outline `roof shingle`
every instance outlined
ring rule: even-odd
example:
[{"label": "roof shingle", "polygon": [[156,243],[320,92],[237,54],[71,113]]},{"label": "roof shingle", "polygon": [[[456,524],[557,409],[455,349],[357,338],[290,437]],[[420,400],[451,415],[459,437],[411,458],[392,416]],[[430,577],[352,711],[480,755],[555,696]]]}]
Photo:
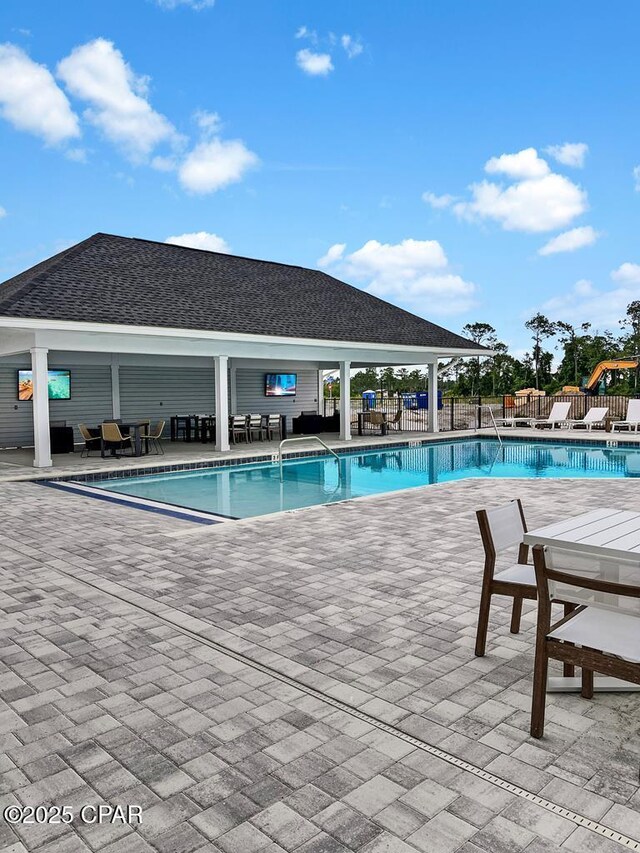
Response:
[{"label": "roof shingle", "polygon": [[321,271],[161,243],[98,233],[0,285],[0,316],[198,330],[425,347],[480,349],[475,343],[341,281]]}]

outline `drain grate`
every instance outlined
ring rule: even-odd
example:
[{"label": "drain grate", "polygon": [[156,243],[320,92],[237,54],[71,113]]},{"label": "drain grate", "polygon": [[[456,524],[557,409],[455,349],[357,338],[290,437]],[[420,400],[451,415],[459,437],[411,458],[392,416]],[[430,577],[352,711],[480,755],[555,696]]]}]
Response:
[{"label": "drain grate", "polygon": [[[231,658],[303,693],[315,698],[412,746],[518,797],[526,800],[581,827],[631,850],[640,851],[640,842],[601,823],[557,804],[503,778],[439,748],[343,701],[335,698],[250,657],[232,649],[176,622],[167,615],[173,608],[163,608],[162,615],[139,603],[135,603],[126,595],[121,595],[83,577],[79,577],[56,566],[54,570],[69,578],[141,611],[219,653]],[[110,580],[107,585],[129,591]],[[134,593],[137,599],[151,600],[139,593]],[[174,611],[189,618],[189,614]]]}]

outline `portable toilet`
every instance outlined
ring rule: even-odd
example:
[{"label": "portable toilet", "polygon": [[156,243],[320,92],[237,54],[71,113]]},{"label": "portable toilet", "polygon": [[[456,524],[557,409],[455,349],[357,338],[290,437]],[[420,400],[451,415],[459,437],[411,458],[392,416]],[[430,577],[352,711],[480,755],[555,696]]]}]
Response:
[{"label": "portable toilet", "polygon": [[372,390],[367,390],[362,393],[363,407],[363,411],[368,411],[373,408],[375,408],[376,402],[376,392]]},{"label": "portable toilet", "polygon": [[416,394],[411,392],[402,393],[403,406],[405,409],[412,410],[417,408],[416,398]]},{"label": "portable toilet", "polygon": [[[417,409],[429,409],[429,392],[425,391],[421,391],[416,393],[417,403]],[[442,399],[442,392],[439,388],[437,395],[437,407],[439,411],[443,408]]]}]

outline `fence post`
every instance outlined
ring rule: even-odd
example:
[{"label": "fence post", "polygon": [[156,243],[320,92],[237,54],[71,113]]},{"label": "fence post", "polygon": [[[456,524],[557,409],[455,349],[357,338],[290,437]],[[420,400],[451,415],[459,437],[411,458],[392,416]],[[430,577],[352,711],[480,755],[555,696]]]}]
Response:
[{"label": "fence post", "polygon": [[482,413],[481,408],[482,404],[481,400],[483,400],[479,394],[477,405],[477,427],[479,430],[482,426]]},{"label": "fence post", "polygon": [[502,418],[505,419],[506,417],[506,396],[502,394]]},{"label": "fence post", "polygon": [[454,399],[453,395],[450,399],[450,427],[451,431],[454,431],[455,427],[454,412]]}]

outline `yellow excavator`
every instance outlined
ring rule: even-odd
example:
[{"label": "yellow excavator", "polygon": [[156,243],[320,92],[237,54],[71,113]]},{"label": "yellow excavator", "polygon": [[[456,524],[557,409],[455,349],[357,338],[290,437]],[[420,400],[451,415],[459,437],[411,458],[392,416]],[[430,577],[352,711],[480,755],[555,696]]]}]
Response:
[{"label": "yellow excavator", "polygon": [[564,386],[557,394],[557,396],[562,395],[580,394],[591,395],[597,394],[600,381],[604,373],[610,370],[637,369],[640,363],[639,359],[633,358],[622,358],[602,361],[595,367],[587,381],[582,387],[574,386]]}]

